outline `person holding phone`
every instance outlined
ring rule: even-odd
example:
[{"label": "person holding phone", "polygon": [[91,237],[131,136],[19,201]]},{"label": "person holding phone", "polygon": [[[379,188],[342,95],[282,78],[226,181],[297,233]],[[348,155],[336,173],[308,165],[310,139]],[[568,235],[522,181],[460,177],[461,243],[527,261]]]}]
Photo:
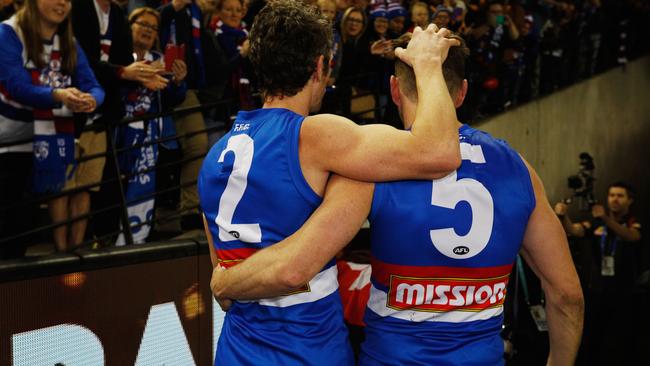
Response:
[{"label": "person holding phone", "polygon": [[[112,241],[111,234],[119,230],[120,207],[115,207],[115,197],[119,196],[116,172],[112,159],[106,159],[106,153],[109,140],[106,131],[113,131],[113,126],[125,116],[125,110],[121,90],[128,85],[141,85],[153,90],[165,88],[168,82],[155,68],[142,61],[134,61],[132,39],[126,15],[120,6],[108,0],[72,0],[71,19],[75,37],[87,56],[93,72],[105,92],[105,101],[90,118],[90,126],[84,130],[79,138],[78,150],[79,158],[94,156],[79,163],[66,187],[70,189],[91,186],[79,193],[80,198],[77,209],[80,215],[87,214],[92,206],[97,212],[93,217],[93,236],[98,237],[110,237],[104,244],[108,244]],[[85,240],[87,219],[75,223],[72,228],[72,243],[77,246]]]},{"label": "person holding phone", "polygon": [[[162,49],[174,48],[177,55],[182,55],[187,68],[187,75],[185,80],[187,84],[187,91],[185,99],[178,109],[200,106],[199,91],[209,86],[209,78],[211,70],[218,61],[211,58],[204,26],[202,22],[203,15],[198,5],[193,0],[173,0],[159,9],[161,21],[159,30]],[[180,180],[180,201],[181,227],[182,231],[198,230],[202,228],[202,224],[198,209],[198,195],[195,182],[203,160],[202,156],[208,152],[208,134],[203,132],[206,128],[204,116],[199,110],[195,112],[176,116],[174,119],[178,135],[182,136],[179,140],[184,161],[181,165]]]},{"label": "person holding phone", "polygon": [[[125,191],[129,221],[142,223],[138,230],[134,230],[133,237],[135,243],[144,243],[149,233],[151,224],[146,224],[147,219],[153,216],[156,182],[155,168],[158,158],[158,143],[148,144],[157,140],[163,135],[173,135],[177,133],[170,117],[143,120],[119,126],[116,134],[119,147],[124,148],[135,146],[139,147],[124,150],[118,156],[123,174],[130,174]],[[152,8],[142,7],[133,11],[129,17],[133,42],[134,58],[138,62],[144,62],[170,81],[165,89],[156,92],[141,85],[132,85],[121,90],[127,118],[159,112],[179,104],[184,100],[186,91],[185,78],[188,72],[185,63],[180,59],[173,59],[171,65],[166,65],[166,61],[162,54],[156,50],[158,42],[159,13]],[[117,240],[117,245],[125,244],[124,236],[120,235]],[[165,134],[164,130],[171,130]]]}]

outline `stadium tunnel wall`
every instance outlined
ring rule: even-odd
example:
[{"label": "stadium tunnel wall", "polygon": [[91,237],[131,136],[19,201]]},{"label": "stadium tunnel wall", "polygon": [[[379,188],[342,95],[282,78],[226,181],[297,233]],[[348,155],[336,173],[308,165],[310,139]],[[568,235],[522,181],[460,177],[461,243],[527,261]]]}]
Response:
[{"label": "stadium tunnel wall", "polygon": [[[572,192],[567,185],[568,176],[576,174],[579,168],[579,153],[589,152],[594,159],[596,180],[594,186],[595,198],[606,203],[606,190],[609,183],[620,180],[627,181],[635,187],[637,195],[632,212],[646,225],[650,217],[650,211],[646,209],[649,203],[650,172],[648,160],[650,153],[650,55],[599,75],[480,123],[477,127],[507,141],[513,147],[534,167],[543,181],[551,204],[570,196]],[[573,217],[588,217],[586,212],[581,212],[573,205],[571,211]]]}]

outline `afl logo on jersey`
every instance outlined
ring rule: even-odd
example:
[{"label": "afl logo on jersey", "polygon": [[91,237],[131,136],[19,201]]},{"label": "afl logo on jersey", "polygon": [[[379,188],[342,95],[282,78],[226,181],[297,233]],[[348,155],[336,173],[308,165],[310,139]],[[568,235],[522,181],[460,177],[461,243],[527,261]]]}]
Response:
[{"label": "afl logo on jersey", "polygon": [[469,254],[470,251],[468,247],[464,246],[458,246],[453,249],[453,253],[457,255],[464,255]]}]

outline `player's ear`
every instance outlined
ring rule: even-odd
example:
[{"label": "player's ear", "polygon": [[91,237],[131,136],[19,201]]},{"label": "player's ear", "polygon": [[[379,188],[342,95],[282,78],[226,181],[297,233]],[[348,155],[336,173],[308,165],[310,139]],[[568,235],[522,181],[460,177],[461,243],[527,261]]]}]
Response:
[{"label": "player's ear", "polygon": [[397,107],[401,107],[401,99],[399,87],[399,81],[397,77],[393,75],[391,75],[390,82],[390,88],[391,96],[392,100]]},{"label": "player's ear", "polygon": [[467,94],[468,87],[468,83],[466,79],[463,79],[460,88],[457,92],[457,94],[454,101],[455,108],[459,108],[462,105]]},{"label": "player's ear", "polygon": [[323,73],[327,70],[324,69],[324,56],[320,55],[316,61],[316,66],[313,77],[315,81],[320,81],[321,79],[322,78],[327,76]]}]

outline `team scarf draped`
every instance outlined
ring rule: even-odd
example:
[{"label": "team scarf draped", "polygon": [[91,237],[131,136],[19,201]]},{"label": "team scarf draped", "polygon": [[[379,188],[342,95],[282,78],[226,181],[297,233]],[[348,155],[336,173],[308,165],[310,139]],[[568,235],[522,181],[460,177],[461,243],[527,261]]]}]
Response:
[{"label": "team scarf draped", "polygon": [[[53,109],[33,109],[34,125],[33,151],[34,155],[33,164],[33,191],[38,194],[59,192],[63,189],[66,179],[66,170],[69,164],[74,163],[74,125],[72,112],[63,105]],[[59,36],[55,35],[51,45],[44,45],[43,56],[47,66],[39,70],[30,59],[25,66],[30,72],[33,85],[38,86],[48,86],[54,88],[69,88],[72,84],[72,79],[70,75],[66,75],[62,69]]]},{"label": "team scarf draped", "polygon": [[[219,41],[229,59],[240,52],[243,43],[248,37],[248,32],[244,23],[236,28],[231,27],[225,24],[219,17],[215,16],[211,20],[208,26],[214,33]],[[244,110],[251,110],[255,108],[255,104],[252,97],[250,82],[246,75],[241,63],[231,72],[231,86],[234,93],[233,97],[238,99],[240,108]]]},{"label": "team scarf draped", "polygon": [[109,17],[109,21],[107,29],[104,35],[100,35],[100,60],[104,62],[108,62],[110,55],[110,51],[112,44],[112,25],[110,21],[110,15]]},{"label": "team scarf draped", "polygon": [[[151,225],[145,222],[152,220],[154,208],[155,178],[155,167],[158,155],[158,148],[156,143],[151,143],[159,139],[161,127],[161,118],[158,119],[139,121],[120,126],[117,135],[117,147],[122,148],[134,147],[119,154],[120,167],[122,172],[129,175],[125,195],[127,203],[127,211],[133,237],[134,243],[139,244],[144,243],[149,234]],[[155,104],[159,102],[159,95],[143,86],[139,86],[125,91],[123,97],[127,118],[138,117],[150,112]],[[145,61],[151,62],[160,57],[148,52],[145,56]],[[121,233],[117,240],[116,245],[125,245],[125,237]]]}]

